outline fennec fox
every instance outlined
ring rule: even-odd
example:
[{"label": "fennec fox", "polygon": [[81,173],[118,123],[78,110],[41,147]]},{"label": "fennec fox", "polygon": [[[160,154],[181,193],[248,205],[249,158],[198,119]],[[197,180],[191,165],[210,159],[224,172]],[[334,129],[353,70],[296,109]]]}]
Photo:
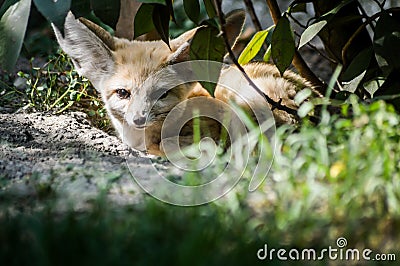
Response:
[{"label": "fennec fox", "polygon": [[[133,148],[157,155],[164,154],[160,147],[161,135],[161,126],[168,112],[179,103],[189,98],[202,96],[210,97],[209,93],[196,82],[179,85],[173,88],[160,97],[157,93],[159,89],[168,85],[169,79],[157,76],[158,72],[166,66],[189,60],[190,43],[198,28],[193,29],[170,41],[170,49],[163,41],[131,41],[110,36],[108,32],[91,22],[84,19],[75,19],[74,15],[70,12],[65,20],[64,35],[53,25],[57,39],[61,47],[71,58],[78,72],[88,78],[101,95],[113,125],[123,141]],[[276,67],[265,63],[251,63],[244,66],[247,73],[264,93],[276,101],[282,100],[282,103],[292,108],[296,108],[293,98],[297,91],[309,85],[307,81],[295,73],[288,71],[281,78]],[[241,32],[245,17],[244,11],[235,10],[228,15],[226,28],[229,42],[232,46]],[[289,123],[294,121],[293,117],[282,111],[274,110],[274,115],[278,123]],[[215,97],[226,102],[235,97],[225,89],[218,86],[215,92]],[[215,128],[215,132],[219,132],[220,128],[215,121],[208,119],[204,121],[210,128]],[[156,99],[160,99],[154,105],[152,110],[146,110],[146,104],[151,103]],[[189,128],[183,135],[191,137]],[[264,101],[261,96],[257,101]],[[214,139],[217,134],[211,134]]]}]

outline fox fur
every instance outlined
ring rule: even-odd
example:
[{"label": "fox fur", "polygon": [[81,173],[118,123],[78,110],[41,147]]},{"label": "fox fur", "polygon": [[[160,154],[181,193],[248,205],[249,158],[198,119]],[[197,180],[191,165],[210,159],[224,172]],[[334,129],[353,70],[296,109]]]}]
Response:
[{"label": "fox fur", "polygon": [[[157,102],[152,110],[145,109],[157,97],[157,88],[168,86],[168,78],[157,76],[158,71],[169,65],[189,60],[190,43],[198,28],[193,29],[170,41],[170,48],[163,41],[131,41],[114,37],[103,29],[91,22],[84,19],[78,19],[70,12],[66,18],[63,34],[53,25],[57,39],[61,47],[71,58],[79,74],[88,78],[101,95],[111,121],[122,140],[131,147],[151,154],[162,155],[164,150],[160,147],[161,137],[161,127],[166,116],[170,110],[180,102],[193,97],[211,97],[207,91],[198,83],[192,83],[180,85],[168,91],[168,94]],[[282,77],[276,67],[262,62],[245,64],[244,68],[247,74],[262,91],[275,101],[280,101],[287,106],[296,109],[293,98],[298,91],[310,85],[305,79],[290,71],[286,71]],[[246,13],[242,11],[233,11],[227,18],[227,33],[230,44],[234,44],[242,29]],[[239,99],[224,88],[217,85],[214,97],[225,102],[233,100],[246,108],[245,104],[241,104]],[[278,124],[295,122],[295,118],[283,111],[273,110],[274,116]],[[220,128],[215,121],[206,118],[203,123],[219,132]],[[190,122],[187,127],[182,129],[186,138],[193,139],[190,135]],[[232,78],[228,71],[221,74],[221,78]],[[265,101],[259,95],[254,101]],[[217,139],[217,132],[211,135]],[[145,116],[149,118],[143,124]]]}]

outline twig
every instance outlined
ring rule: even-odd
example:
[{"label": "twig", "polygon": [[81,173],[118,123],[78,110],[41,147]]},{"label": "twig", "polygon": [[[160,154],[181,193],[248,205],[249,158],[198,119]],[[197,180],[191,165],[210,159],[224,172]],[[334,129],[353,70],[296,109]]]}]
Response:
[{"label": "twig", "polygon": [[[278,108],[276,109],[282,110],[294,116],[299,119],[299,117],[296,110],[293,109],[281,104],[280,103],[275,101],[261,91],[254,83],[247,74],[243,68],[238,62],[229,44],[229,42],[226,33],[225,25],[226,23],[225,18],[222,11],[222,0],[215,0],[215,1],[217,8],[218,16],[221,26],[222,36],[224,40],[229,55],[234,64],[243,74],[245,78],[249,83],[250,86],[254,88],[256,92],[262,96],[272,107],[272,109]],[[312,122],[316,122],[316,119],[311,118]]]},{"label": "twig", "polygon": [[279,7],[276,1],[274,0],[266,0],[268,6],[270,11],[271,16],[275,24],[278,22],[281,16],[281,12]]},{"label": "twig", "polygon": [[253,5],[251,1],[252,0],[243,0],[249,13],[253,23],[257,31],[261,31],[262,29],[261,23],[260,22],[255,12],[254,6]]},{"label": "twig", "polygon": [[[326,84],[323,83],[310,69],[297,50],[296,49],[295,54],[293,60],[293,64],[295,67],[303,77],[310,81],[314,86],[314,88],[319,94],[324,95],[326,88]],[[276,1],[274,0],[266,0],[268,6],[270,11],[271,17],[276,25],[281,17],[281,13],[278,5]]]},{"label": "twig", "polygon": [[288,16],[299,26],[303,29],[307,28],[307,26],[302,24],[299,20],[298,20],[290,13],[288,13]]},{"label": "twig", "polygon": [[[256,30],[257,31],[261,31],[262,29],[261,23],[260,22],[255,11],[253,3],[252,4],[251,0],[243,0],[246,6],[248,12],[250,16],[254,26]],[[263,44],[263,48],[266,50],[268,49],[268,45],[264,42]]]},{"label": "twig", "polygon": [[[361,13],[364,19],[367,19],[368,18],[368,14],[367,13],[360,2],[356,1],[358,2],[356,2]],[[372,22],[371,21],[370,26],[374,32],[375,28]]]},{"label": "twig", "polygon": [[350,46],[358,35],[361,33],[364,28],[374,20],[379,17],[383,14],[388,12],[389,13],[400,12],[400,7],[393,7],[395,8],[390,8],[386,10],[376,13],[370,17],[364,22],[363,22],[349,39],[344,46],[342,50],[342,57],[343,65],[347,66],[346,58],[347,57],[345,57]]},{"label": "twig", "polygon": [[382,11],[384,8],[384,6],[386,1],[387,0],[383,1],[383,3],[381,3],[377,0],[373,0],[379,7]]}]

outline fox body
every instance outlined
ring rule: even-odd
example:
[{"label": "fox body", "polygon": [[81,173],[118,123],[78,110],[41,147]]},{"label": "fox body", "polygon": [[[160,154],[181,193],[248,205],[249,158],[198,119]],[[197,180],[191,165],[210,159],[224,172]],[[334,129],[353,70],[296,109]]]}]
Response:
[{"label": "fox body", "polygon": [[[189,60],[190,43],[197,29],[193,29],[170,41],[170,48],[163,41],[131,41],[114,37],[98,26],[91,22],[84,19],[76,19],[70,12],[65,20],[64,35],[53,25],[57,39],[61,47],[71,58],[78,72],[89,79],[101,95],[113,125],[123,141],[133,148],[158,155],[163,154],[160,144],[163,121],[170,111],[181,102],[194,97],[211,97],[207,91],[197,82],[192,82],[175,86],[168,91],[162,90],[171,86],[168,72],[159,72],[168,66]],[[296,92],[310,85],[307,81],[295,73],[288,71],[281,77],[276,67],[265,63],[251,63],[244,66],[245,71],[258,87],[271,98],[293,108],[297,107],[293,100]],[[233,46],[241,31],[245,16],[243,11],[237,11],[231,13],[227,18],[227,33],[229,41]],[[217,86],[215,92],[215,98],[225,102],[234,101],[244,108],[249,107],[223,86]],[[274,115],[278,123],[291,123],[296,120],[284,111],[274,110]],[[216,139],[220,128],[213,119],[203,119],[202,123],[213,130],[212,137]],[[183,141],[193,139],[190,122],[182,130]],[[235,80],[237,76],[227,69],[222,70],[220,79]],[[257,94],[251,100],[264,103],[264,99]],[[249,94],[248,88],[242,93]]]}]

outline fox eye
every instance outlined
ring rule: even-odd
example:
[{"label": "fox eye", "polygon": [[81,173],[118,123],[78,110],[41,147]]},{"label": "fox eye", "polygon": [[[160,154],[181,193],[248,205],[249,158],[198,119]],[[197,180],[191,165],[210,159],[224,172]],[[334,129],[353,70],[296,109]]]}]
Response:
[{"label": "fox eye", "polygon": [[168,95],[168,90],[164,92],[159,98],[159,99],[163,99],[167,97]]},{"label": "fox eye", "polygon": [[114,92],[116,92],[118,97],[121,99],[126,99],[130,98],[130,92],[125,89],[118,89]]}]

